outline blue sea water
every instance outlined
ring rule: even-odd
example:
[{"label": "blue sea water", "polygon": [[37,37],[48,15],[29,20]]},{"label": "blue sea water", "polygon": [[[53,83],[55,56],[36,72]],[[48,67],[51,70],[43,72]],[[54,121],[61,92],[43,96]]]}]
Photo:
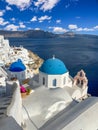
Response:
[{"label": "blue sea water", "polygon": [[43,39],[39,39],[17,38],[13,38],[9,39],[10,41],[10,45],[20,46],[21,45],[37,54],[42,58],[45,60],[52,57],[54,55],[58,58],[62,60],[64,62],[68,69],[70,73],[70,75],[74,77],[77,73],[79,71],[82,69],[86,72],[87,77],[89,81],[88,85],[89,87],[88,92],[93,95],[96,96],[98,96],[98,37],[75,37],[71,38],[65,38]]}]

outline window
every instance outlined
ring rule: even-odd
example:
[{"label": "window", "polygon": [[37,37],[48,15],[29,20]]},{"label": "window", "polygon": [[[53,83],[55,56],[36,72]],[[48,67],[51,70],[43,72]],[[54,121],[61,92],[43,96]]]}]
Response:
[{"label": "window", "polygon": [[83,77],[83,72],[80,72],[80,77]]},{"label": "window", "polygon": [[77,85],[80,84],[80,80],[78,78],[77,81]]},{"label": "window", "polygon": [[81,81],[81,85],[85,84],[84,83],[82,79]]},{"label": "window", "polygon": [[53,86],[56,86],[56,79],[54,79],[53,82]]},{"label": "window", "polygon": [[45,85],[45,78],[43,76],[43,85]]}]

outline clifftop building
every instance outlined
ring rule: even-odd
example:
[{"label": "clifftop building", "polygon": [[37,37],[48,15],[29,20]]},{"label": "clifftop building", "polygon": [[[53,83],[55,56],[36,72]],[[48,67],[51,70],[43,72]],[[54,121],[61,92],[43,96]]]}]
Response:
[{"label": "clifftop building", "polygon": [[[39,86],[44,86],[45,88],[49,88],[53,89],[54,87],[54,89],[58,88],[62,88],[66,89],[66,93],[67,91],[71,97],[71,98],[78,99],[83,97],[87,95],[87,91],[88,87],[87,84],[81,83],[81,86],[80,83],[75,83],[76,79],[75,81],[76,78],[73,80],[71,76],[70,77],[69,72],[65,65],[60,59],[56,58],[53,55],[53,58],[51,58],[45,61],[42,65],[39,70]],[[86,77],[83,72],[79,72],[81,73],[80,77],[81,76],[83,80],[81,80],[81,82],[84,81],[84,80]],[[78,79],[80,82],[79,78],[80,79],[78,75]]]},{"label": "clifftop building", "polygon": [[[62,61],[54,57],[44,61],[44,62],[40,68],[38,77],[35,78],[36,80],[34,81],[34,77],[32,80],[31,78],[30,87],[31,85],[34,91],[31,95],[24,99],[23,100],[23,104],[25,108],[30,114],[30,116],[32,120],[35,125],[31,124],[26,116],[24,116],[24,119],[27,125],[28,130],[31,128],[34,130],[38,129],[39,130],[83,130],[93,130],[98,127],[97,123],[92,122],[91,126],[90,126],[86,123],[88,123],[87,118],[85,118],[86,114],[90,119],[91,115],[90,112],[93,111],[98,104],[97,102],[98,100],[97,98],[89,97],[88,96],[87,92],[88,88],[87,83],[88,82],[86,77],[84,71],[82,70],[76,75],[74,79],[69,75],[69,71],[68,70]],[[81,120],[80,124],[79,120]]]},{"label": "clifftop building", "polygon": [[39,75],[39,84],[44,86],[48,88],[55,88],[59,87],[63,88],[64,86],[68,86],[72,87],[72,81],[70,80],[69,73],[66,67],[62,61],[54,57],[50,59],[49,59],[44,62],[39,70],[40,70]]}]

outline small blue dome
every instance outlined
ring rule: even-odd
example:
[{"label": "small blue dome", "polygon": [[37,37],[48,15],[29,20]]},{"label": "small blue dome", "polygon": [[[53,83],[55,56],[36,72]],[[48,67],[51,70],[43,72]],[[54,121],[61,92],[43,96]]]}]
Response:
[{"label": "small blue dome", "polygon": [[46,60],[42,65],[39,70],[42,72],[52,75],[56,75],[63,74],[67,72],[68,72],[68,71],[66,67],[62,61],[56,58],[53,58]]},{"label": "small blue dome", "polygon": [[22,59],[18,59],[17,61],[12,63],[10,66],[9,70],[13,72],[20,72],[25,70],[26,68],[22,61],[20,60]]}]

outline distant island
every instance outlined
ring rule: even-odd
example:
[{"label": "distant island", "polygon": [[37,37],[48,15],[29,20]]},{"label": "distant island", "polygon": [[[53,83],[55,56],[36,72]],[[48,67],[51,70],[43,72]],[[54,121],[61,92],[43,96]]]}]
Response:
[{"label": "distant island", "polygon": [[11,37],[15,38],[13,37],[17,38],[15,37],[22,38],[52,38],[57,37],[57,35],[50,32],[46,32],[42,30],[34,30],[20,31],[12,31],[0,30],[0,35],[2,35],[6,38],[13,38]]},{"label": "distant island", "polygon": [[98,37],[97,35],[82,34],[77,34],[73,32],[67,32],[63,34],[55,34],[51,32],[40,30],[34,30],[20,31],[12,31],[0,30],[0,35],[2,35],[6,38],[60,38],[75,37],[75,36],[82,37],[86,37],[84,36],[89,37],[89,36],[92,37],[90,36],[94,37]]}]

